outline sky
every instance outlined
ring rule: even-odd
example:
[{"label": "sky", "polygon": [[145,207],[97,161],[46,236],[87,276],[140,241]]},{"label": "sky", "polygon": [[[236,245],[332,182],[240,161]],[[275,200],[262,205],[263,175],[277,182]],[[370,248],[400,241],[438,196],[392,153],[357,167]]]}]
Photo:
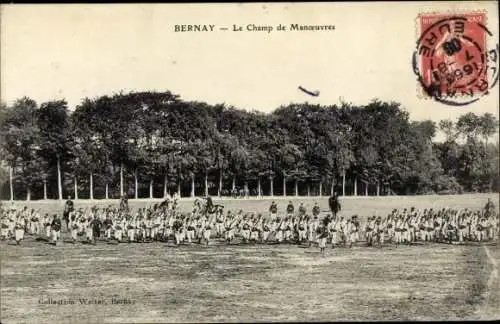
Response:
[{"label": "sky", "polygon": [[[493,33],[492,41],[498,43],[498,10],[495,2],[466,2],[356,3],[197,4],[9,5],[1,5],[0,40],[1,53],[0,99],[9,104],[18,97],[29,96],[39,103],[55,99],[66,99],[71,110],[85,98],[125,91],[169,90],[187,100],[198,100],[214,104],[223,102],[243,109],[269,112],[281,105],[304,102],[331,105],[344,101],[361,105],[375,99],[400,102],[414,120],[433,119],[454,119],[466,112],[499,114],[498,87],[477,102],[463,107],[448,106],[422,97],[411,63],[418,36],[417,15],[424,13],[468,12],[480,10],[487,12],[487,26]],[[275,31],[278,23],[290,28],[290,24],[311,25],[334,25],[336,29],[325,31]],[[175,25],[215,25],[214,32],[175,32]],[[248,24],[274,27],[273,31],[246,31]],[[312,97],[298,90],[298,85],[321,92],[318,97]],[[242,32],[232,31],[233,24],[244,27]]]}]

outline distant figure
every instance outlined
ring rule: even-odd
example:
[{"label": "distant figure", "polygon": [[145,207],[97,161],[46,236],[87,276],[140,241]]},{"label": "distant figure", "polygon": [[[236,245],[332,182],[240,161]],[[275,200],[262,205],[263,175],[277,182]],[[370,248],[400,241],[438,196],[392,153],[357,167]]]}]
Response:
[{"label": "distant figure", "polygon": [[338,215],[337,214],[341,209],[341,205],[338,199],[338,196],[336,192],[334,192],[334,193],[329,199],[329,206],[331,211],[334,216]]},{"label": "distant figure", "polygon": [[71,199],[71,196],[68,196],[68,198],[65,204],[63,215],[63,219],[67,228],[65,229],[69,231],[69,217],[70,213],[74,211],[74,203]]},{"label": "distant figure", "polygon": [[120,210],[124,212],[128,212],[129,211],[128,200],[126,196],[124,195],[125,196],[121,196],[120,205]]},{"label": "distant figure", "polygon": [[493,202],[492,202],[490,198],[488,198],[488,200],[484,208],[485,212],[485,214],[487,217],[492,216],[495,210],[495,206]]}]

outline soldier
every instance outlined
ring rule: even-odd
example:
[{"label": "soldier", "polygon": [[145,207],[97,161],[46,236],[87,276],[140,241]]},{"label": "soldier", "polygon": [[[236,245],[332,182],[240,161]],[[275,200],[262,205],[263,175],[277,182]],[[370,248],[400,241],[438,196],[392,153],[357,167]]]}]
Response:
[{"label": "soldier", "polygon": [[135,236],[136,228],[137,224],[136,221],[132,215],[128,214],[126,220],[127,228],[126,226],[127,232],[128,242],[130,243],[135,241]]},{"label": "soldier", "polygon": [[52,241],[56,246],[57,244],[57,240],[59,239],[60,235],[60,231],[62,226],[61,221],[56,214],[53,215],[53,221],[52,219],[51,226]]},{"label": "soldier", "polygon": [[306,212],[306,209],[302,201],[299,206],[299,216],[304,216]]},{"label": "soldier", "polygon": [[320,212],[320,208],[317,202],[316,201],[312,210],[313,217],[314,216],[318,216],[319,218]]},{"label": "soldier", "polygon": [[225,238],[226,244],[229,244],[234,237],[234,232],[235,220],[232,219],[232,214],[231,216],[230,211],[228,211],[228,214],[224,221],[225,233]]},{"label": "soldier", "polygon": [[38,235],[39,235],[40,231],[40,217],[39,210],[36,210],[32,209],[31,218],[30,230],[31,234]]},{"label": "soldier", "polygon": [[271,205],[269,209],[270,215],[271,220],[274,221],[277,215],[278,210],[277,203],[276,205],[275,201],[272,201]]},{"label": "soldier", "polygon": [[69,232],[69,215],[74,209],[74,204],[72,200],[71,201],[71,196],[68,196],[68,198],[65,204],[63,215],[63,219],[65,223],[66,228]]},{"label": "soldier", "polygon": [[465,237],[467,236],[467,224],[466,215],[462,213],[462,214],[458,216],[458,240],[459,242],[463,242]]},{"label": "soldier", "polygon": [[304,215],[304,216],[300,218],[297,224],[298,238],[298,244],[300,244],[307,239],[306,233],[307,229],[307,220],[309,217],[308,215]]},{"label": "soldier", "polygon": [[194,238],[196,226],[199,225],[200,231],[201,229],[201,223],[197,224],[194,218],[194,216],[192,216],[186,220],[187,228],[187,239],[189,244],[191,244]]},{"label": "soldier", "polygon": [[95,217],[91,220],[90,225],[92,229],[92,242],[95,244],[98,239],[100,238],[100,234],[102,225],[102,223],[99,218],[100,217]]},{"label": "soldier", "polygon": [[338,199],[337,193],[335,191],[332,196],[329,199],[329,206],[332,213],[332,214],[336,216],[337,214],[341,209],[341,205]]},{"label": "soldier", "polygon": [[373,243],[374,228],[375,222],[375,217],[373,216],[369,216],[366,221],[364,228],[364,231],[367,243],[367,246],[371,246]]},{"label": "soldier", "polygon": [[321,253],[323,254],[326,246],[326,242],[328,237],[328,232],[327,228],[328,226],[328,222],[324,222],[323,224],[319,225],[317,229],[316,229],[318,244]]},{"label": "soldier", "polygon": [[384,224],[382,221],[380,215],[376,220],[374,226],[373,232],[374,232],[375,241],[378,242],[380,248],[382,248],[384,242],[384,238],[385,228]]},{"label": "soldier", "polygon": [[256,242],[259,240],[259,236],[261,229],[262,224],[261,223],[262,219],[262,215],[260,214],[259,214],[253,223],[251,228],[250,241],[255,242]]},{"label": "soldier", "polygon": [[246,214],[243,218],[243,220],[241,230],[241,235],[243,239],[243,240],[246,244],[249,240],[250,236],[250,232],[251,228],[249,222],[247,218],[247,216]]},{"label": "soldier", "polygon": [[292,216],[294,212],[294,206],[291,200],[290,200],[287,206],[286,212],[287,210],[287,216]]},{"label": "soldier", "polygon": [[216,214],[216,236],[219,237],[223,237],[224,229],[224,216],[222,210],[219,209]]},{"label": "soldier", "polygon": [[19,245],[22,240],[24,239],[24,235],[25,231],[26,223],[25,217],[21,214],[17,217],[15,224],[14,231],[15,240],[18,245]]},{"label": "soldier", "polygon": [[78,220],[78,215],[80,215],[81,214],[74,211],[72,212],[71,212],[69,218],[70,216],[71,230],[71,237],[73,245],[75,243],[76,243],[80,227],[79,218]]},{"label": "soldier", "polygon": [[103,223],[103,226],[105,230],[105,236],[108,241],[109,239],[110,241],[112,232],[113,226],[113,222],[111,218],[109,212],[106,216],[106,218]]},{"label": "soldier", "polygon": [[288,216],[285,220],[284,225],[283,223],[282,228],[284,232],[284,240],[285,242],[289,242],[292,238],[292,216]]},{"label": "soldier", "polygon": [[360,224],[358,219],[358,215],[353,215],[352,218],[352,226],[353,224],[352,233],[352,243],[358,242],[359,238]]},{"label": "soldier", "polygon": [[205,241],[207,246],[208,245],[209,245],[211,233],[212,227],[213,226],[212,221],[208,215],[207,215],[204,223],[203,232],[203,238]]},{"label": "soldier", "polygon": [[7,213],[2,213],[1,224],[1,229],[0,236],[2,240],[7,239],[9,236],[9,218]]},{"label": "soldier", "polygon": [[276,242],[281,243],[283,240],[284,218],[282,221],[280,217],[277,217],[274,224],[275,228],[275,238]]},{"label": "soldier", "polygon": [[262,225],[262,238],[261,238],[263,242],[268,242],[271,231],[270,221],[264,221]]},{"label": "soldier", "polygon": [[114,238],[120,243],[122,242],[123,238],[123,232],[125,227],[125,223],[123,218],[121,217],[123,216],[119,216],[113,229],[114,229]]},{"label": "soldier", "polygon": [[332,219],[330,227],[331,239],[332,248],[333,248],[340,243],[341,237],[341,224],[339,220],[335,214]]},{"label": "soldier", "polygon": [[178,216],[175,220],[173,224],[173,228],[175,239],[175,243],[177,246],[182,243],[184,234],[184,225],[182,220],[180,216]]}]

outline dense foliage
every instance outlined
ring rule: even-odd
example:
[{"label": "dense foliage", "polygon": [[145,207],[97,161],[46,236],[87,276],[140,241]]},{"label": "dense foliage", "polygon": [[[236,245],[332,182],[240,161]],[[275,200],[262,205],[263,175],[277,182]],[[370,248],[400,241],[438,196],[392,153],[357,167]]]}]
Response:
[{"label": "dense foliage", "polygon": [[[245,111],[223,105],[211,105],[201,102],[188,102],[167,91],[123,93],[84,100],[71,113],[65,100],[47,102],[40,105],[26,97],[17,100],[10,106],[0,105],[0,138],[2,198],[9,199],[12,193],[16,199],[60,198],[77,193],[80,198],[117,197],[124,193],[132,197],[162,197],[167,193],[179,192],[182,196],[195,195],[228,195],[233,188],[252,195],[305,195],[330,194],[333,189],[347,195],[360,194],[375,195],[476,192],[499,191],[498,143],[488,143],[488,139],[497,133],[498,122],[493,115],[463,114],[456,123],[445,119],[437,125],[432,121],[411,121],[408,114],[398,103],[374,101],[360,107],[345,103],[340,106],[327,106],[304,104],[292,104],[280,107],[270,114]],[[447,136],[443,143],[432,142],[438,128]]]}]

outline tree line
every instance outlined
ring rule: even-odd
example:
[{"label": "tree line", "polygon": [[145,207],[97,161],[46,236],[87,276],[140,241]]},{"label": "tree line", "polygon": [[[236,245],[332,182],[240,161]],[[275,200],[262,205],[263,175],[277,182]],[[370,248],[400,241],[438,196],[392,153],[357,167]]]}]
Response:
[{"label": "tree line", "polygon": [[[499,191],[498,143],[487,142],[498,131],[498,120],[491,114],[466,113],[455,121],[411,121],[408,113],[399,103],[374,100],[363,107],[347,103],[328,106],[304,103],[282,106],[267,114],[239,109],[224,104],[210,105],[203,102],[183,100],[177,95],[168,91],[120,93],[85,99],[70,112],[66,100],[55,100],[39,104],[25,96],[9,105],[2,103],[0,107],[1,199],[62,199],[69,195],[75,198],[116,198],[125,194],[133,198],[158,198],[175,193],[184,196],[216,195],[226,196],[234,193],[259,196],[298,195],[328,195],[337,190],[342,195],[393,195]],[[446,135],[443,142],[432,141],[438,129]]]}]

